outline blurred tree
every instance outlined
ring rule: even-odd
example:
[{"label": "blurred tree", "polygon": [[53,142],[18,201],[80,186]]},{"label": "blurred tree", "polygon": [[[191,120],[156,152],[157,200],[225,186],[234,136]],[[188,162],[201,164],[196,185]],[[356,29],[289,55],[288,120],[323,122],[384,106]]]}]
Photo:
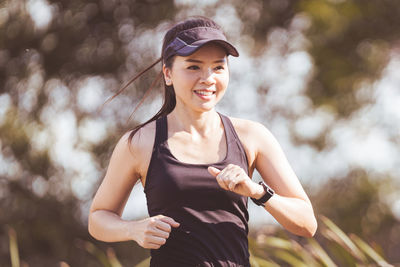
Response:
[{"label": "blurred tree", "polygon": [[[88,234],[86,224],[82,223],[81,202],[71,191],[70,178],[71,172],[55,161],[51,149],[57,137],[44,140],[46,145],[39,148],[31,143],[38,141],[38,133],[45,132],[48,125],[44,114],[47,108],[53,116],[59,111],[52,108],[55,104],[49,91],[57,88],[51,86],[51,81],[60,81],[55,84],[67,86],[73,100],[64,107],[72,110],[78,119],[92,116],[76,105],[78,95],[77,80],[89,75],[110,75],[116,78],[127,70],[125,64],[129,52],[125,47],[132,39],[146,28],[155,27],[163,20],[172,18],[175,12],[172,1],[4,1],[0,3],[0,92],[7,101],[2,104],[5,110],[0,125],[0,142],[2,173],[0,180],[0,200],[1,226],[0,265],[5,266],[9,265],[8,242],[6,225],[14,227],[17,233],[21,258],[31,266],[54,266],[62,259],[73,266],[99,266],[99,261],[83,249],[81,240],[89,240],[96,243],[102,248],[106,247],[104,243],[94,241]],[[149,253],[132,242],[123,244],[110,244],[122,259],[123,266],[135,264],[147,256]],[[118,136],[114,135],[93,146],[93,152],[103,168],[107,164],[110,151]],[[53,18],[48,25],[40,28],[30,12],[36,12],[41,16],[45,17],[49,8]],[[142,55],[142,59],[153,60],[153,56],[150,51],[148,55]]]},{"label": "blurred tree", "polygon": [[299,11],[305,12],[311,19],[312,23],[307,35],[312,44],[310,52],[314,59],[317,70],[308,92],[316,105],[329,105],[341,116],[347,116],[364,104],[356,95],[363,82],[372,82],[380,76],[382,69],[388,60],[390,50],[397,46],[400,34],[396,26],[400,24],[399,12],[400,8],[398,1],[392,0],[379,1],[375,0],[366,2],[358,0],[340,1],[333,1],[305,0],[298,3]]},{"label": "blurred tree", "polygon": [[0,210],[2,214],[0,218],[1,231],[0,232],[0,266],[9,266],[10,255],[7,248],[8,246],[7,227],[11,226],[17,231],[18,244],[20,252],[20,258],[31,266],[57,266],[60,261],[64,261],[73,266],[99,266],[99,260],[86,251],[84,241],[87,240],[99,246],[103,250],[110,246],[119,252],[116,252],[124,267],[140,262],[141,259],[147,258],[149,253],[132,242],[108,244],[97,242],[89,236],[87,229],[82,223],[79,218],[78,208],[79,203],[72,197],[60,201],[51,196],[39,197],[17,182],[8,182],[7,189],[12,197],[4,199],[0,202]]}]

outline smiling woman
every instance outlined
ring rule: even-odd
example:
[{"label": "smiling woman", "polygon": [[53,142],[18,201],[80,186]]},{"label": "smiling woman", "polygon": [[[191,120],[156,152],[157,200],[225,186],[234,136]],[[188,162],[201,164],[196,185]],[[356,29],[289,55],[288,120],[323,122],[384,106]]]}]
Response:
[{"label": "smiling woman", "polygon": [[229,74],[226,57],[226,51],[220,46],[214,43],[210,43],[205,45],[194,53],[186,57],[176,56],[172,68],[163,67],[163,71],[167,85],[173,85],[177,100],[178,99],[176,108],[181,110],[192,109],[199,112],[208,111],[214,107],[224,95],[229,81]]},{"label": "smiling woman", "polygon": [[[226,39],[219,26],[211,20],[201,17],[180,22],[165,34],[161,60],[165,91],[164,105],[154,117],[124,135],[115,147],[105,177],[98,190],[92,204],[89,217],[89,232],[97,239],[109,242],[134,240],[143,247],[151,249],[151,266],[249,266],[247,201],[249,197],[292,233],[310,237],[314,235],[317,226],[311,203],[276,140],[265,127],[256,122],[224,116],[214,109],[227,89],[229,81],[228,55],[239,56],[238,52]],[[120,218],[131,190],[138,180],[143,184],[150,218],[136,221],[125,221]],[[265,181],[259,184],[252,181],[251,177],[256,168]]]}]

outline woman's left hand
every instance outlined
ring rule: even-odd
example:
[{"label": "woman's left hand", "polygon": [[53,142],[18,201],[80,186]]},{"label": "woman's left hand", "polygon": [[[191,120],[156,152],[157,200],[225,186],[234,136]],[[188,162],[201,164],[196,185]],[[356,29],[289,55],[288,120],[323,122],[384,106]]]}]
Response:
[{"label": "woman's left hand", "polygon": [[215,177],[220,187],[226,190],[231,191],[238,194],[249,197],[254,197],[259,198],[256,196],[262,195],[264,190],[262,186],[252,181],[251,179],[245,172],[242,168],[234,164],[230,164],[222,170],[220,170],[214,167],[208,167],[208,172]]}]

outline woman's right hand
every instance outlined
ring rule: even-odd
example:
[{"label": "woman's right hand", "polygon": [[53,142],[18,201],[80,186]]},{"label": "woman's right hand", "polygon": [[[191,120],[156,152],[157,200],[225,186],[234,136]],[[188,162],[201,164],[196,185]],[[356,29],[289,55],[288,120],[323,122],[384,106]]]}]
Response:
[{"label": "woman's right hand", "polygon": [[159,249],[166,241],[170,234],[172,227],[177,228],[180,224],[173,219],[169,217],[162,215],[155,216],[138,221],[135,222],[135,234],[133,239],[141,246],[148,249]]}]

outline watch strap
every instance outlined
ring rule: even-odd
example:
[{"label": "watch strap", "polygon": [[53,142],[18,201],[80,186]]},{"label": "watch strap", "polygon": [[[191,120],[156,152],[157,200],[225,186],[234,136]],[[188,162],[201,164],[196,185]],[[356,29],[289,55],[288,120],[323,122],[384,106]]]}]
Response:
[{"label": "watch strap", "polygon": [[258,183],[263,186],[265,194],[260,198],[259,199],[251,198],[251,199],[256,205],[261,206],[265,206],[265,203],[275,194],[274,190],[267,185],[263,182],[262,181]]}]

